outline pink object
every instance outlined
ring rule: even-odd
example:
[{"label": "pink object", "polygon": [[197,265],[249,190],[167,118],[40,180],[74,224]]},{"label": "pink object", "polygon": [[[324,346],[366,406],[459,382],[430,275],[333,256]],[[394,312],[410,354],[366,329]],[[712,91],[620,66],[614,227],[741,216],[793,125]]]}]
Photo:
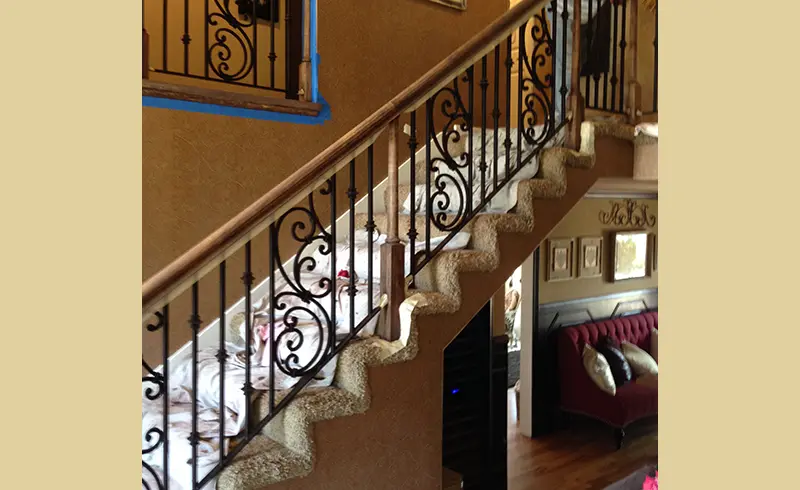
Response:
[{"label": "pink object", "polygon": [[658,490],[658,472],[656,469],[655,477],[650,477],[652,476],[647,475],[643,484],[642,490]]},{"label": "pink object", "polygon": [[349,279],[349,272],[346,270],[340,270],[337,275],[337,277],[342,278]]}]

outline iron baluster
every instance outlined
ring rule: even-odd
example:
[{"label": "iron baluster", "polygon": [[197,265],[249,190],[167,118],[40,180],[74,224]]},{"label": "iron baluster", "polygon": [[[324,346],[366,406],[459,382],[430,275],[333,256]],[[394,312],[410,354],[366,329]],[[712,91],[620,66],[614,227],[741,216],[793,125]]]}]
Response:
[{"label": "iron baluster", "polygon": [[348,279],[348,294],[350,303],[349,318],[350,321],[349,330],[351,334],[355,331],[355,294],[356,290],[354,264],[355,262],[355,201],[357,196],[355,164],[355,159],[351,159],[349,166],[349,187],[347,191],[347,195],[349,202],[349,230],[348,230],[350,245],[349,253],[348,270],[349,274]]},{"label": "iron baluster", "polygon": [[[299,70],[299,67],[289,65],[293,59],[290,54],[293,46],[292,37],[292,29],[291,0],[285,0],[284,6],[285,12],[284,18],[285,40],[284,54],[285,64],[284,76],[285,80],[285,86],[287,98],[298,98],[296,93],[290,94],[291,80],[293,70]],[[303,15],[311,15],[307,12],[304,12]]]},{"label": "iron baluster", "polygon": [[[252,58],[253,84],[254,88],[258,86],[258,78],[257,74],[258,62],[258,41],[257,37],[258,31],[258,21],[257,23],[258,15],[257,8],[260,0],[252,0],[252,16],[253,20],[252,24],[253,32],[253,53]],[[273,0],[268,0],[271,10],[274,3]],[[273,18],[271,15],[270,19],[272,22]]]},{"label": "iron baluster", "polygon": [[500,46],[499,44],[495,46],[494,53],[494,108],[492,113],[494,124],[493,151],[494,160],[493,163],[493,189],[497,189],[498,185],[498,166],[499,144],[498,133],[500,112],[499,107],[500,63]]},{"label": "iron baluster", "polygon": [[655,19],[655,33],[653,42],[654,50],[654,70],[653,93],[653,112],[656,113],[658,112],[658,7],[656,2]]},{"label": "iron baluster", "polygon": [[336,261],[337,224],[336,197],[336,176],[334,173],[328,181],[328,188],[330,195],[330,203],[331,213],[330,218],[331,222],[330,245],[330,251],[331,257],[330,262],[331,266],[330,303],[331,312],[330,317],[328,337],[329,347],[332,353],[335,349],[336,311],[336,300],[335,287],[337,278]]},{"label": "iron baluster", "polygon": [[[597,70],[596,65],[593,70],[592,76],[594,83],[594,103],[593,107],[599,110],[600,106],[600,97],[599,93],[600,83],[600,74]],[[594,36],[598,34],[594,30],[595,27],[594,18],[591,23],[592,25],[592,37],[589,45],[594,45],[595,41]],[[597,13],[598,19],[600,16],[600,4],[601,0],[597,0]],[[591,6],[592,0],[589,0]]]},{"label": "iron baluster", "polygon": [[506,42],[507,46],[506,69],[506,129],[506,135],[504,145],[506,154],[505,157],[505,176],[504,181],[509,178],[510,172],[510,163],[511,154],[510,150],[511,146],[510,132],[511,118],[511,70],[513,65],[512,54],[512,37],[509,35]]},{"label": "iron baluster", "polygon": [[474,194],[474,164],[473,166],[474,152],[473,138],[474,132],[474,123],[473,119],[474,109],[474,66],[471,65],[467,70],[468,96],[468,113],[466,118],[466,122],[468,130],[467,156],[468,160],[467,194],[466,210],[463,219],[468,221],[473,210]]},{"label": "iron baluster", "polygon": [[373,273],[373,252],[374,244],[373,235],[375,228],[373,202],[374,191],[373,158],[374,158],[373,145],[369,145],[367,152],[367,193],[368,191],[367,199],[368,213],[366,226],[366,230],[368,234],[368,261],[367,265],[368,275],[368,282],[367,286],[368,292],[368,303],[369,311],[373,310],[373,282],[374,278]]},{"label": "iron baluster", "polygon": [[416,134],[416,111],[410,112],[410,133],[408,141],[410,160],[410,194],[409,199],[411,204],[410,215],[410,223],[408,235],[409,241],[409,257],[411,281],[408,288],[415,288],[414,278],[417,271],[415,265],[415,249],[416,239],[418,235],[416,228],[416,152],[417,145]]},{"label": "iron baluster", "polygon": [[226,262],[222,261],[219,266],[219,346],[217,356],[220,372],[219,380],[220,392],[219,415],[220,465],[224,460],[225,454],[224,450],[225,430],[225,363],[227,359],[226,342],[226,307]]},{"label": "iron baluster", "polygon": [[[523,80],[523,68],[527,63],[527,59],[525,33],[527,25],[527,21],[518,29],[518,50],[517,54],[518,60],[517,66],[518,80],[517,109],[517,160],[516,169],[520,168],[522,161],[522,148],[521,141],[523,129],[523,119],[522,102],[524,89]],[[506,158],[510,161],[510,153]]]},{"label": "iron baluster", "polygon": [[613,2],[613,25],[612,34],[613,38],[612,45],[612,62],[610,83],[611,87],[611,110],[616,111],[616,90],[618,79],[617,75],[618,45],[619,7],[618,2]]},{"label": "iron baluster", "polygon": [[431,209],[431,174],[433,170],[431,160],[431,142],[433,138],[433,100],[429,98],[426,102],[426,153],[425,190],[426,194],[425,199],[425,255],[426,261],[430,256],[431,219],[432,214]]},{"label": "iron baluster", "polygon": [[189,33],[189,0],[184,0],[184,33],[181,39],[183,43],[184,47],[184,74],[189,74],[189,47],[191,40]]},{"label": "iron baluster", "polygon": [[191,408],[192,418],[190,439],[191,451],[191,459],[192,489],[198,489],[198,470],[197,447],[199,443],[198,422],[198,371],[197,367],[198,361],[198,333],[201,322],[199,314],[199,290],[198,283],[196,282],[192,285],[191,303],[192,313],[189,321],[192,332],[192,393]]},{"label": "iron baluster", "polygon": [[[558,27],[558,0],[551,0],[549,8],[551,14],[549,18],[551,19],[553,39],[558,39],[557,35]],[[551,70],[551,76],[555,79],[557,79],[558,70],[557,57],[557,46],[554,45],[554,49],[550,52]],[[559,99],[556,87],[557,83],[552,83],[551,90],[551,98],[554,102]],[[556,105],[555,103],[551,105],[549,114],[545,115],[545,117],[550,117],[551,120],[555,120],[556,109]],[[535,67],[535,60],[531,60],[531,65]]]},{"label": "iron baluster", "polygon": [[[585,53],[586,56],[580,56],[579,65],[581,68],[590,61],[588,59],[592,43],[593,31],[593,0],[588,0],[588,19],[586,29],[587,34],[585,42],[581,41],[581,45],[585,45],[581,50],[581,54]],[[585,97],[587,107],[592,107],[591,102],[590,79],[592,78],[590,73],[587,73],[585,79]],[[575,34],[580,36],[580,33]]]},{"label": "iron baluster", "polygon": [[162,19],[163,23],[162,28],[162,54],[163,52],[162,67],[163,71],[167,71],[168,67],[167,65],[168,55],[167,41],[168,39],[168,0],[162,0]]},{"label": "iron baluster", "polygon": [[209,78],[210,55],[209,46],[209,0],[204,0],[204,58],[204,77]]},{"label": "iron baluster", "polygon": [[275,283],[277,278],[275,272],[275,262],[277,258],[278,241],[279,237],[274,223],[271,223],[269,229],[269,319],[269,351],[270,355],[269,364],[269,374],[270,378],[268,398],[269,410],[269,416],[273,416],[275,409],[275,367],[277,356],[277,352],[275,340],[275,304],[276,300]]},{"label": "iron baluster", "polygon": [[[560,122],[566,121],[567,97],[569,91],[567,85],[567,59],[568,48],[567,39],[569,35],[568,23],[569,19],[568,0],[563,0],[562,13],[561,12],[562,22],[562,42],[561,65],[561,85],[560,89],[561,101],[561,118]],[[555,118],[553,121],[552,127],[555,127]],[[556,38],[554,34],[553,36],[554,40]],[[577,60],[572,61],[577,63]]]},{"label": "iron baluster", "polygon": [[487,91],[489,83],[487,76],[487,56],[483,56],[481,63],[481,79],[480,83],[481,95],[481,148],[480,165],[479,169],[481,173],[481,194],[480,198],[481,206],[485,205],[486,187],[486,171],[487,167],[485,158],[486,148],[487,109]]},{"label": "iron baluster", "polygon": [[626,39],[626,29],[628,20],[627,13],[627,1],[622,1],[622,20],[620,41],[619,45],[621,57],[620,60],[620,81],[619,88],[620,86],[619,112],[625,113],[625,77],[626,73],[625,68],[627,40]]},{"label": "iron baluster", "polygon": [[245,423],[245,437],[249,438],[250,434],[251,400],[252,387],[251,380],[251,366],[253,350],[253,342],[252,307],[251,288],[254,277],[251,270],[251,242],[245,243],[245,253],[244,264],[245,270],[241,279],[245,287],[245,380],[242,390],[245,397],[245,411],[244,415]]},{"label": "iron baluster", "polygon": [[163,307],[162,312],[163,317],[162,338],[163,349],[162,354],[162,374],[164,383],[162,404],[163,414],[163,425],[164,429],[162,450],[163,452],[163,469],[164,477],[163,486],[164,490],[168,490],[170,485],[169,478],[169,428],[168,424],[169,408],[170,405],[169,400],[169,306],[168,304]]}]

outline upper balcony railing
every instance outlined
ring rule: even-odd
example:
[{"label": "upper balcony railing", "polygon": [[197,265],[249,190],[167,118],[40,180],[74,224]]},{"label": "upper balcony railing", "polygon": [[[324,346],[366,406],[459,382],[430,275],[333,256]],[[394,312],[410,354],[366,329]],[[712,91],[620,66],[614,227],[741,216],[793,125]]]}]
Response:
[{"label": "upper balcony railing", "polygon": [[144,89],[162,97],[168,91],[167,86],[175,90],[186,87],[189,94],[219,91],[254,97],[281,98],[310,102],[310,0],[143,0],[143,55],[142,78],[146,80]]}]

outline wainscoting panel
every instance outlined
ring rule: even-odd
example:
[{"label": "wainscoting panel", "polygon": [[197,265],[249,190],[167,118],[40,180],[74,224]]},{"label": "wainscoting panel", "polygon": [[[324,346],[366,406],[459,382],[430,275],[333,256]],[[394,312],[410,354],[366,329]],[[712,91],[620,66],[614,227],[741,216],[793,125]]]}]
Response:
[{"label": "wainscoting panel", "polygon": [[539,305],[533,328],[534,332],[533,365],[533,391],[532,404],[534,436],[550,433],[558,427],[558,391],[556,333],[564,327],[658,310],[658,289],[647,289],[583,299],[551,303]]}]

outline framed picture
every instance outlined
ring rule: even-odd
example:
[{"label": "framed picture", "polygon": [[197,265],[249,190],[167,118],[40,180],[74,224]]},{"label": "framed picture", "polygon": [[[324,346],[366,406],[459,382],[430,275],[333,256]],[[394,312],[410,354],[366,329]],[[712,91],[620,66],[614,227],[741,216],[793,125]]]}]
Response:
[{"label": "framed picture", "polygon": [[549,239],[548,258],[547,281],[558,281],[571,279],[573,277],[574,239],[570,238],[565,238],[561,239]]},{"label": "framed picture", "polygon": [[652,271],[657,271],[658,261],[657,235],[652,233]]},{"label": "framed picture", "polygon": [[602,237],[583,237],[579,239],[578,278],[588,278],[597,277],[602,275]]},{"label": "framed picture", "polygon": [[466,10],[467,6],[467,0],[429,0],[435,3],[443,5],[460,10]]},{"label": "framed picture", "polygon": [[613,282],[646,277],[648,273],[649,246],[648,233],[643,231],[637,231],[627,232],[612,232],[613,256],[613,265],[610,276]]}]

